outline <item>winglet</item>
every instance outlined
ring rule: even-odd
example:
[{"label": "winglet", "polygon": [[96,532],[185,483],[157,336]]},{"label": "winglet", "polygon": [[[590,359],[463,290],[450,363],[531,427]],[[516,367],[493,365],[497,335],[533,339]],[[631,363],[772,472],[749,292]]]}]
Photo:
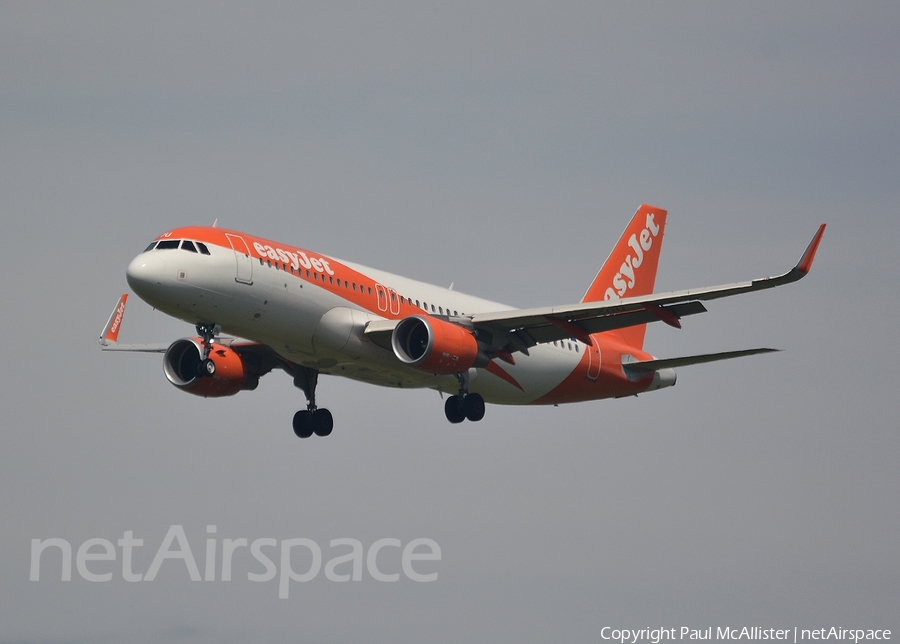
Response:
[{"label": "winglet", "polygon": [[102,346],[107,346],[116,344],[119,332],[124,315],[125,307],[128,295],[127,293],[121,295],[103,330],[99,341]]},{"label": "winglet", "polygon": [[825,229],[827,225],[823,223],[821,225],[795,268],[795,270],[800,272],[805,275],[810,270]]}]

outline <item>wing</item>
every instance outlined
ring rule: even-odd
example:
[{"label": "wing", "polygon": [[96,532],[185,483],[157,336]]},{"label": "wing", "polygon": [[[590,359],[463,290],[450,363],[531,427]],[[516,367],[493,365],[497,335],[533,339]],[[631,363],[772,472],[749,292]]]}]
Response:
[{"label": "wing", "polygon": [[474,328],[507,337],[512,349],[525,350],[534,344],[573,337],[590,344],[590,334],[659,320],[680,328],[680,317],[705,312],[704,301],[772,288],[796,281],[808,274],[825,228],[822,224],[798,262],[792,269],[782,275],[739,283],[683,291],[559,307],[552,307],[506,312],[477,314],[472,317]]},{"label": "wing", "polygon": [[[229,347],[240,355],[245,368],[249,374],[258,377],[264,375],[275,368],[281,368],[293,376],[297,368],[295,364],[283,358],[267,345],[231,337],[218,337],[214,340],[216,345]],[[127,295],[122,293],[101,334],[100,343],[103,351],[143,352],[148,353],[165,353],[172,343],[138,344],[119,344],[117,340],[124,316]]]},{"label": "wing", "polygon": [[[702,302],[780,286],[799,280],[809,272],[825,228],[822,224],[796,265],[790,270],[782,275],[733,284],[598,302],[591,302],[572,305],[476,314],[457,321],[478,331],[479,339],[498,351],[521,351],[527,355],[529,346],[572,337],[592,345],[591,334],[657,321],[661,321],[680,328],[680,318],[707,311]],[[370,323],[365,332],[377,343],[390,342],[390,335],[398,320],[386,320]]]}]

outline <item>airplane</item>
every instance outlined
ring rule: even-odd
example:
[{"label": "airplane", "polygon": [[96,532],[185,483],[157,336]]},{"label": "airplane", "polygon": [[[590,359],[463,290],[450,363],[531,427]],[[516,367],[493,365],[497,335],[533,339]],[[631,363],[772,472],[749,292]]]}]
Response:
[{"label": "airplane", "polygon": [[221,397],[256,388],[261,376],[281,368],[305,394],[308,405],[293,416],[292,428],[299,438],[331,435],[334,423],[330,410],[317,406],[316,391],[320,374],[342,376],[386,387],[431,388],[445,395],[444,412],[449,423],[482,420],[486,403],[513,405],[550,405],[635,395],[675,385],[677,367],[776,351],[760,348],[659,359],[643,350],[646,325],[658,321],[679,329],[683,317],[706,312],[705,301],[771,288],[799,280],[809,272],[826,226],[822,223],[795,267],[780,276],[733,284],[658,294],[653,292],[668,211],[645,204],[639,208],[579,303],[521,310],[434,285],[214,225],[177,228],[161,234],[127,265],[126,276],[131,290],[152,307],[195,326],[197,335],[165,344],[119,344],[118,339],[128,294],[121,295],[100,337],[103,351],[163,352],[164,375],[177,389],[203,397]]}]

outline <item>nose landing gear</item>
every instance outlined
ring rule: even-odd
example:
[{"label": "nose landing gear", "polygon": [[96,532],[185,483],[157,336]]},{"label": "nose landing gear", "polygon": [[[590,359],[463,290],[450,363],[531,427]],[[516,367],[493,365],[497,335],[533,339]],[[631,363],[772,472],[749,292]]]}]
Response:
[{"label": "nose landing gear", "polygon": [[202,350],[199,363],[197,365],[197,376],[202,377],[214,376],[216,370],[216,365],[209,357],[212,350],[212,346],[215,341],[215,336],[219,334],[221,330],[221,326],[214,324],[199,324],[195,327],[197,332],[201,337]]}]

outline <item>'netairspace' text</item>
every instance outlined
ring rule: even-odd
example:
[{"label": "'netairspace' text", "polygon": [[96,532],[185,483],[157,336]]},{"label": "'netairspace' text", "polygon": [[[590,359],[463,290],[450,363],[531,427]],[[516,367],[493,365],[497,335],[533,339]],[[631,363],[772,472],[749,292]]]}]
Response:
[{"label": "'netairspace' text", "polygon": [[[258,538],[252,541],[245,538],[221,539],[221,556],[218,555],[219,541],[215,538],[206,538],[204,575],[202,576],[182,525],[171,525],[147,570],[143,573],[135,572],[133,565],[135,550],[144,546],[144,540],[134,537],[133,530],[125,531],[117,542],[120,552],[111,541],[103,538],[86,539],[75,552],[75,568],[82,579],[92,582],[107,582],[112,580],[117,566],[97,562],[115,562],[121,555],[121,578],[128,582],[153,582],[164,563],[172,561],[168,566],[184,566],[190,581],[216,581],[218,568],[218,579],[225,582],[232,581],[233,558],[251,556],[255,562],[250,565],[263,567],[264,572],[247,572],[247,580],[254,582],[267,582],[279,577],[279,598],[288,599],[291,582],[309,582],[316,578],[323,569],[323,552],[317,542],[308,538],[290,538],[279,541],[273,538]],[[415,582],[433,582],[438,576],[433,564],[415,563],[441,561],[441,547],[432,539],[416,538],[403,545],[400,539],[384,538],[374,541],[366,550],[361,541],[349,537],[330,540],[329,548],[339,551],[324,564],[324,577],[333,582],[362,581],[364,569],[372,579],[381,582],[397,582],[401,579],[400,571],[385,571],[379,567],[378,557],[382,550],[390,548],[401,549],[400,569],[406,578]],[[60,554],[61,562],[61,581],[72,581],[73,546],[63,538],[35,539],[31,539],[30,581],[39,581],[41,577],[41,557],[49,549]],[[303,562],[308,562],[299,573],[292,563],[292,555],[302,553]],[[217,526],[211,525],[207,527],[207,534],[215,534]],[[272,557],[280,554],[277,567]]]}]

